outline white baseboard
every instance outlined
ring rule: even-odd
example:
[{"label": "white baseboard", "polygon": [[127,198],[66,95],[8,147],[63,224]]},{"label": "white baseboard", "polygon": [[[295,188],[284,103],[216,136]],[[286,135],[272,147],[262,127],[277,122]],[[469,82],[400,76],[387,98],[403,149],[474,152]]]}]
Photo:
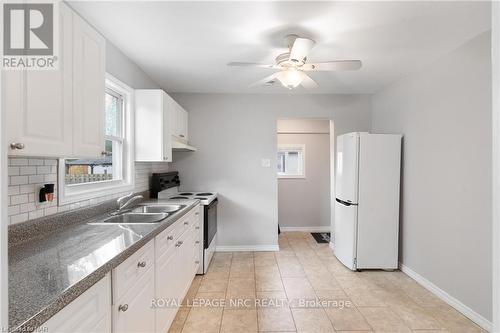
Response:
[{"label": "white baseboard", "polygon": [[400,270],[431,292],[439,298],[451,306],[481,327],[489,332],[492,332],[493,324],[485,318],[437,286],[410,268],[401,263],[399,263]]},{"label": "white baseboard", "polygon": [[331,230],[331,226],[320,226],[300,227],[281,227],[280,225],[280,230],[284,232],[330,232]]},{"label": "white baseboard", "polygon": [[216,248],[216,252],[239,252],[243,251],[250,252],[273,251],[279,251],[279,245],[248,245],[244,246],[217,246]]}]

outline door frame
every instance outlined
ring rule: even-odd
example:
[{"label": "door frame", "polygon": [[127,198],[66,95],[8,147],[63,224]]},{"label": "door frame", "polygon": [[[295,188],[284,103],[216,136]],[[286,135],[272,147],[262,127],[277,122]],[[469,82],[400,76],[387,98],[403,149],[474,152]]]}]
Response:
[{"label": "door frame", "polygon": [[493,291],[492,295],[493,299],[493,332],[500,332],[500,205],[497,204],[500,202],[500,4],[496,1],[492,1],[492,31],[491,35],[492,61],[492,165],[492,212],[493,256],[492,268],[493,274],[492,280],[493,284]]}]

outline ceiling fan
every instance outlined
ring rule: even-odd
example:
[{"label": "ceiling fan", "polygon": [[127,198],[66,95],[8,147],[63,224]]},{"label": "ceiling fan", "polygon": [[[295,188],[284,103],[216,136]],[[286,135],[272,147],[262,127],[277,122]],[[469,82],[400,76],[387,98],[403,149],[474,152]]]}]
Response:
[{"label": "ceiling fan", "polygon": [[285,87],[292,90],[300,84],[306,88],[314,88],[319,85],[304,72],[325,71],[358,70],[362,64],[360,60],[340,60],[316,63],[307,63],[307,58],[308,54],[315,44],[314,40],[307,38],[300,37],[294,34],[285,37],[290,51],[276,56],[276,63],[269,65],[265,64],[242,62],[230,62],[227,66],[246,67],[254,67],[280,70],[252,84],[251,86],[271,85],[278,81]]}]

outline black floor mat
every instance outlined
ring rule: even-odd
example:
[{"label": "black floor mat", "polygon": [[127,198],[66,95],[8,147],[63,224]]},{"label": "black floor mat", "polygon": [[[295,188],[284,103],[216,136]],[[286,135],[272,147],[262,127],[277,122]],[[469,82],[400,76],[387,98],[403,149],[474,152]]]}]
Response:
[{"label": "black floor mat", "polygon": [[311,233],[311,234],[315,239],[317,242],[318,243],[329,243],[330,241],[330,232],[324,232],[322,233]]}]

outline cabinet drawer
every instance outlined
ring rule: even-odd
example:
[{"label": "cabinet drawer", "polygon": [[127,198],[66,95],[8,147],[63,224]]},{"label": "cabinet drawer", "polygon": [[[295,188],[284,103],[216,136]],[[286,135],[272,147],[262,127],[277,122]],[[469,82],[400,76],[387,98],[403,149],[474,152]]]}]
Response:
[{"label": "cabinet drawer", "polygon": [[155,258],[158,259],[164,254],[174,245],[176,240],[175,233],[175,223],[174,225],[168,228],[161,233],[155,237]]},{"label": "cabinet drawer", "polygon": [[74,332],[88,332],[111,333],[111,283],[110,274],[107,274],[106,276],[65,307],[46,322],[42,326],[46,331],[51,333]]},{"label": "cabinet drawer", "polygon": [[127,259],[114,269],[113,274],[113,299],[116,300],[120,298],[147,272],[154,266],[154,240],[152,240]]}]

